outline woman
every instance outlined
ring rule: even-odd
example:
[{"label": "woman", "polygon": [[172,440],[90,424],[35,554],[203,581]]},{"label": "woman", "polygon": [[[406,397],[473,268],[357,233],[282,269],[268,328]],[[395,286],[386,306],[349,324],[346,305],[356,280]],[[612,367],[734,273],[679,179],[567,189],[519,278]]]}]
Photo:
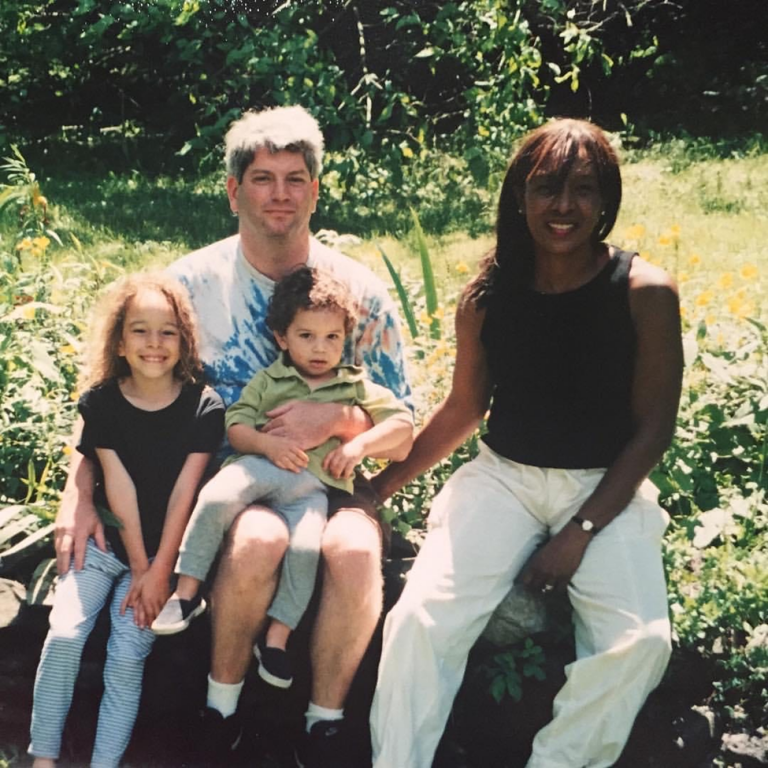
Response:
[{"label": "woman", "polygon": [[567,681],[555,700],[553,719],[535,738],[528,768],[571,768],[609,766],[619,757],[638,711],[665,671],[670,651],[670,634],[660,542],[668,520],[646,479],[672,438],[681,384],[682,358],[677,289],[663,270],[603,242],[616,220],[622,196],[618,159],[601,130],[582,120],[556,120],[534,131],[523,141],[506,174],[499,204],[496,246],[462,296],[456,318],[457,356],[451,392],[420,433],[407,461],[391,466],[376,479],[377,490],[385,498],[460,445],[492,404],[480,456],[457,471],[435,500],[429,519],[429,531],[401,598],[386,620],[378,684],[371,716],[376,768],[429,768],[463,675],[468,653],[495,608],[517,579],[533,591],[567,590],[574,612],[577,660],[567,669]]}]

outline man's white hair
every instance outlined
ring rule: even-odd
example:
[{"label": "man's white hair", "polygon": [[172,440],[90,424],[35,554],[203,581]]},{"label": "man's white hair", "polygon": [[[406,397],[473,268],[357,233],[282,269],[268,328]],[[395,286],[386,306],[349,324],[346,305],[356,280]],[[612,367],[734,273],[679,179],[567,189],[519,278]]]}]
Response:
[{"label": "man's white hair", "polygon": [[265,148],[274,153],[284,150],[302,152],[311,178],[317,178],[321,172],[324,141],[322,133],[316,120],[301,105],[272,108],[260,111],[249,111],[232,124],[225,137],[225,161],[228,174],[234,177],[241,183],[244,173],[258,150]]}]

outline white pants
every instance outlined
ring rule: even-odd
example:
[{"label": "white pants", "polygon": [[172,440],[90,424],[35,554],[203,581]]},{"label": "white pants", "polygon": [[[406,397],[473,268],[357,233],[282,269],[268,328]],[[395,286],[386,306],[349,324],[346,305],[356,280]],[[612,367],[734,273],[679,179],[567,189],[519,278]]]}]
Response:
[{"label": "white pants", "polygon": [[[429,531],[400,599],[386,619],[378,683],[371,713],[374,768],[429,768],[464,674],[468,654],[494,609],[511,588],[520,569],[538,546],[568,523],[602,478],[605,470],[567,470],[532,467],[509,461],[482,445],[479,457],[459,469],[436,498],[428,522]],[[661,538],[668,522],[668,515],[655,503],[655,488],[646,482],[624,511],[592,539],[567,591],[574,610],[576,661],[566,668],[567,681],[554,701],[553,720],[537,734],[527,768],[596,768],[612,765],[619,757],[640,707],[664,674],[671,648],[666,590],[661,557]]]}]

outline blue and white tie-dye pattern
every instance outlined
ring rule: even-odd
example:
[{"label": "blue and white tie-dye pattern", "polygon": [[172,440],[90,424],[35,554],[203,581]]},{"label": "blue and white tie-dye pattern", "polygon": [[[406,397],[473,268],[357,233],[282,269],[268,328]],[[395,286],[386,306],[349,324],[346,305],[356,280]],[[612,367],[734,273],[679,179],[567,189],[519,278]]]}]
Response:
[{"label": "blue and white tie-dye pattern", "polygon": [[[208,379],[228,407],[239,398],[241,390],[256,373],[275,361],[279,350],[265,322],[266,309],[276,283],[252,268],[242,253],[238,234],[187,255],[170,266],[168,271],[187,287],[199,319],[201,343],[200,353]],[[383,283],[366,267],[311,238],[308,266],[326,270],[348,285],[359,306],[359,322],[345,345],[344,362],[363,366],[371,380],[386,387],[410,406],[410,389],[405,372],[403,344],[396,309]]]}]

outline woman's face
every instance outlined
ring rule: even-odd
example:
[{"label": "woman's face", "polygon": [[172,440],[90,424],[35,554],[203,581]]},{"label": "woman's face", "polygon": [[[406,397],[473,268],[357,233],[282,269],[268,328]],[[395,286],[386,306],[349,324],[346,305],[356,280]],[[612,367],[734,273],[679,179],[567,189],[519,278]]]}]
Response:
[{"label": "woman's face", "polygon": [[522,203],[523,212],[535,245],[536,252],[564,255],[592,247],[592,236],[598,225],[603,207],[603,200],[593,162],[586,155],[578,157],[564,181],[559,180],[554,172],[545,170],[530,177],[526,183]]}]

